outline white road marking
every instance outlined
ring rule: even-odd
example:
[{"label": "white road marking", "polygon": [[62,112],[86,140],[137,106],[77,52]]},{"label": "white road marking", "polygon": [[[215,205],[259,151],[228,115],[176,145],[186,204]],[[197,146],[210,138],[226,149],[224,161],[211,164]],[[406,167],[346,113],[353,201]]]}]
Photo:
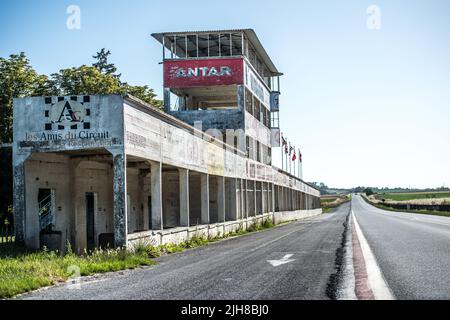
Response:
[{"label": "white road marking", "polygon": [[277,267],[281,265],[289,263],[294,261],[297,259],[289,259],[294,255],[292,254],[286,254],[282,259],[276,260],[267,260],[267,262],[271,264],[273,267]]},{"label": "white road marking", "polygon": [[376,300],[394,300],[395,298],[382,274],[381,270],[371,249],[358,223],[353,210],[352,211],[353,221],[360,244],[365,262],[369,285],[373,293]]}]

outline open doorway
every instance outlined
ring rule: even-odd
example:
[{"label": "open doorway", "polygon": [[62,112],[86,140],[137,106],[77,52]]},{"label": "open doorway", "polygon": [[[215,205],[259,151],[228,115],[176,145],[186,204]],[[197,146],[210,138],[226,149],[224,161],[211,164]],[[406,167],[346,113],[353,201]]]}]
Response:
[{"label": "open doorway", "polygon": [[89,192],[85,194],[86,202],[86,246],[88,250],[91,250],[95,248],[95,216],[96,198],[95,193]]}]

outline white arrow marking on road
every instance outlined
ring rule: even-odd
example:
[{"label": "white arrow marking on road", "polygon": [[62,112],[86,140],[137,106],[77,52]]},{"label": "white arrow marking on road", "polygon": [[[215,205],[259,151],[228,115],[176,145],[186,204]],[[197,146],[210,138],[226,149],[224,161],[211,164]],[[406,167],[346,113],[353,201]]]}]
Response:
[{"label": "white arrow marking on road", "polygon": [[289,259],[294,255],[292,254],[286,254],[282,259],[278,260],[267,260],[267,262],[271,264],[274,268],[275,267],[292,262],[296,260],[297,259]]}]

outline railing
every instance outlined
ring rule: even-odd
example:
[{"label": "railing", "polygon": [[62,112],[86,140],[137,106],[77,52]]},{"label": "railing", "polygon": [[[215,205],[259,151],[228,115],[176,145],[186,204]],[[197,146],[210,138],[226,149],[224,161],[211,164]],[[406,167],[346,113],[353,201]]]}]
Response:
[{"label": "railing", "polygon": [[14,233],[14,229],[12,225],[0,225],[0,243],[13,243],[15,240]]},{"label": "railing", "polygon": [[52,203],[51,194],[45,198],[41,201],[39,203],[39,216],[40,230],[43,230],[53,224],[53,220]]}]

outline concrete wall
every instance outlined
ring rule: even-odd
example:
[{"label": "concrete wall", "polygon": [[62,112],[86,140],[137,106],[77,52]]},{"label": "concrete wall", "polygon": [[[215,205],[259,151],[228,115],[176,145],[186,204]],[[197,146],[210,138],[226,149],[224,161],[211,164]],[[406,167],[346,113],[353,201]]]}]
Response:
[{"label": "concrete wall", "polygon": [[229,222],[210,224],[187,228],[177,228],[160,231],[155,232],[151,231],[134,234],[129,236],[129,242],[128,246],[131,248],[138,243],[142,243],[154,245],[158,245],[170,243],[180,243],[194,237],[200,236],[208,238],[209,237],[222,236],[241,229],[246,229],[256,222],[261,223],[266,219],[273,220],[276,224],[298,220],[318,215],[322,213],[322,209],[316,209],[314,210],[307,210],[284,212],[269,213],[245,219],[240,219],[235,221]]}]

